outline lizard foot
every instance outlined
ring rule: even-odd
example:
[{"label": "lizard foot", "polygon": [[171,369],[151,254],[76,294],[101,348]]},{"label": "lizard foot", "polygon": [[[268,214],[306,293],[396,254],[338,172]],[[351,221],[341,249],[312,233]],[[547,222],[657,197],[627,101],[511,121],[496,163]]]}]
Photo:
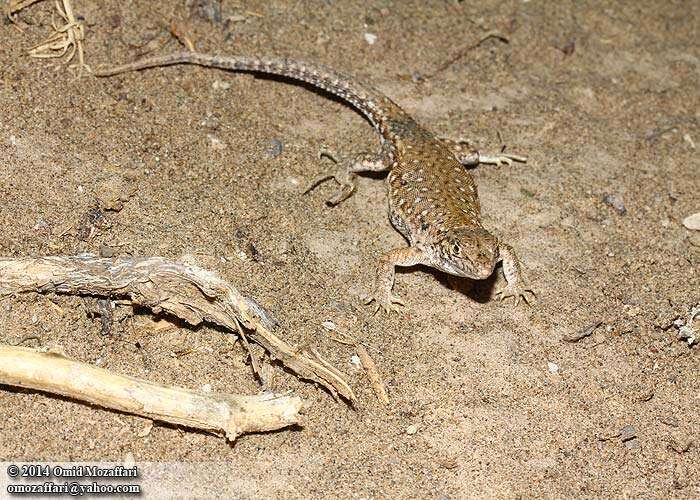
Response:
[{"label": "lizard foot", "polygon": [[[518,305],[522,299],[526,304],[530,305],[532,300],[536,298],[536,294],[528,284],[524,283],[514,284],[510,283],[503,288],[502,288],[496,292],[496,298],[502,301],[507,298],[511,297],[515,298],[515,305]],[[528,291],[532,296],[532,298],[528,300]]]},{"label": "lizard foot", "polygon": [[514,162],[527,163],[527,157],[511,154],[484,155],[478,154],[478,162],[483,164],[504,165],[511,166]]},{"label": "lizard foot", "polygon": [[326,201],[327,205],[334,206],[349,198],[355,190],[355,182],[356,174],[352,171],[351,166],[347,160],[341,157],[336,158],[337,155],[324,147],[321,147],[319,154],[319,159],[327,158],[336,163],[336,168],[330,172],[322,175],[313,180],[310,185],[304,192],[305,195],[326,181],[333,180],[339,184],[339,188],[333,196]]},{"label": "lizard foot", "polygon": [[374,315],[382,308],[387,314],[394,313],[401,313],[405,305],[402,299],[391,293],[378,296],[368,296],[364,298],[365,305],[369,305],[370,303],[375,302],[375,306]]}]

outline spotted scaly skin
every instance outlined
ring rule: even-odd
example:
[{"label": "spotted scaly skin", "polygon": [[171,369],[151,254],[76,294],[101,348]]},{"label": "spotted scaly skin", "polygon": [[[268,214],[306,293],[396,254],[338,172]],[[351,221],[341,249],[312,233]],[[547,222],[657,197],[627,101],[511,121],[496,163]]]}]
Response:
[{"label": "spotted scaly skin", "polygon": [[497,263],[502,260],[507,286],[497,293],[501,298],[514,297],[518,301],[532,291],[523,275],[520,263],[512,248],[499,240],[482,226],[477,188],[472,176],[464,167],[482,163],[509,164],[526,159],[512,155],[486,156],[472,150],[465,152],[454,148],[450,141],[440,139],[419,125],[395,103],[379,91],[324,66],[295,60],[238,56],[221,56],[187,52],[183,52],[147,59],[99,71],[96,76],[108,76],[141,69],[179,64],[190,64],[230,70],[276,74],[305,82],[338,96],[354,106],[368,118],[380,134],[381,149],[378,154],[361,154],[350,161],[324,149],[321,154],[337,163],[334,171],[316,180],[311,187],[332,178],[340,185],[338,192],[327,203],[335,205],[348,198],[354,192],[356,173],[370,171],[388,171],[388,212],[391,223],[409,241],[409,246],[393,249],[380,258],[372,297],[368,299],[387,311],[396,311],[404,303],[392,293],[395,267],[423,264],[453,275],[474,279],[484,279],[491,275]]}]

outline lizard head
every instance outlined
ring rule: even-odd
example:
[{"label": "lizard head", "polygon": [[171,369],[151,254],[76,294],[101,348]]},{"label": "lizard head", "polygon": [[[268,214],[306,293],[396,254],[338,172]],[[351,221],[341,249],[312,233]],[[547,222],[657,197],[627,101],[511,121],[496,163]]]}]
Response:
[{"label": "lizard head", "polygon": [[434,256],[435,261],[433,265],[443,271],[458,276],[474,279],[484,279],[491,275],[499,258],[499,243],[497,238],[481,227],[462,227],[449,230],[439,244]]}]

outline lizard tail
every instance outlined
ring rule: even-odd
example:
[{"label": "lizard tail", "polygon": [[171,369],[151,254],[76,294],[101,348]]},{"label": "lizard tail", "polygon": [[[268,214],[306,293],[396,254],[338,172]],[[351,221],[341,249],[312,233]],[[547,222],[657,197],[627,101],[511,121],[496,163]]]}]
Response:
[{"label": "lizard tail", "polygon": [[148,68],[181,64],[190,64],[236,71],[256,72],[279,75],[293,79],[303,81],[336,95],[354,106],[382,131],[383,127],[383,117],[401,112],[399,107],[388,98],[370,86],[362,84],[325,66],[284,58],[260,58],[244,56],[225,56],[211,55],[193,52],[178,52],[172,54],[154,57],[99,70],[94,74],[99,77],[104,77]]}]

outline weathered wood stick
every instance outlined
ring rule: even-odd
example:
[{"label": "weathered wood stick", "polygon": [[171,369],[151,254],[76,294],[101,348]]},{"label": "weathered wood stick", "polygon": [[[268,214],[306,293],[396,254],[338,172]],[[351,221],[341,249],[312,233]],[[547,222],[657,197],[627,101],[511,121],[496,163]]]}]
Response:
[{"label": "weathered wood stick", "polygon": [[142,416],[155,420],[173,423],[217,434],[223,433],[228,440],[232,441],[239,435],[245,433],[277,430],[300,422],[299,413],[303,403],[300,397],[269,394],[250,396],[197,392],[181,388],[164,386],[130,376],[120,375],[92,365],[73,360],[54,352],[42,352],[28,348],[0,344],[0,384],[28,388],[58,394],[104,407]]},{"label": "weathered wood stick", "polygon": [[323,360],[313,359],[296,350],[272,332],[278,327],[269,314],[253,300],[244,296],[215,273],[196,267],[170,261],[160,257],[122,257],[110,259],[86,254],[75,256],[61,256],[30,258],[0,258],[0,296],[22,292],[58,293],[112,297],[128,297],[133,304],[147,307],[156,313],[167,312],[193,325],[206,321],[216,324],[236,334],[239,322],[249,331],[248,338],[261,345],[268,353],[299,376],[319,383],[334,394],[339,394],[351,402],[356,400],[354,393],[339,371]]}]

